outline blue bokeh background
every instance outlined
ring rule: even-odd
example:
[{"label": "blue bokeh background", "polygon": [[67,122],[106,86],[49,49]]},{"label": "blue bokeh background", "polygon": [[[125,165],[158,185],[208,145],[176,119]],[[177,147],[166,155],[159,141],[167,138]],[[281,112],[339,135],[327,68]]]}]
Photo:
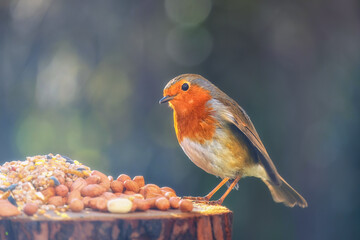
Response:
[{"label": "blue bokeh background", "polygon": [[234,239],[354,239],[360,235],[359,181],[360,171],[359,137],[360,81],[360,20],[359,1],[353,0],[282,1],[278,0],[227,0],[223,1],[199,0],[132,1],[128,0],[78,1],[30,0],[0,0],[0,162],[23,159],[27,156],[52,152],[67,155],[97,169],[112,175],[123,173],[131,175],[144,175],[148,182],[171,186],[181,195],[204,195],[220,181],[199,169],[189,161],[178,145],[172,125],[172,113],[168,107],[157,105],[167,80],[183,73],[198,73],[206,77],[238,102],[249,114],[281,175],[309,201],[308,209],[287,208],[272,201],[270,194],[262,182],[252,178],[241,180],[239,191],[233,191],[223,204],[234,211]]}]

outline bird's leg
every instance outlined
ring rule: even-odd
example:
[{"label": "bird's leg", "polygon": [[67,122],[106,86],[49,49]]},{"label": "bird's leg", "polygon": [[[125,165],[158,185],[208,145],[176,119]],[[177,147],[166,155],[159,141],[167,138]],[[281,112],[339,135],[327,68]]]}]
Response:
[{"label": "bird's leg", "polygon": [[226,191],[222,196],[221,198],[215,201],[209,201],[206,203],[213,205],[222,205],[222,204],[224,200],[231,191],[236,185],[241,178],[241,176],[237,176],[231,184]]},{"label": "bird's leg", "polygon": [[214,194],[230,179],[228,178],[224,178],[214,189],[205,196],[203,197],[196,197],[186,196],[182,198],[186,199],[193,200],[201,202],[203,201],[205,202],[209,201]]}]

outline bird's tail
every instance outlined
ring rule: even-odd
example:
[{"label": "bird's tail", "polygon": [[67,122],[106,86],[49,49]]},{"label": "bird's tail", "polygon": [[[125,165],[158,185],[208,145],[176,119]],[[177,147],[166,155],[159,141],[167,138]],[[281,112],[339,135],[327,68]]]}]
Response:
[{"label": "bird's tail", "polygon": [[274,201],[277,202],[281,202],[285,204],[285,205],[289,207],[293,207],[297,205],[303,208],[307,207],[308,205],[305,199],[298,193],[280,176],[279,176],[281,181],[281,185],[276,185],[267,180],[263,179],[264,183],[266,184],[270,191]]}]

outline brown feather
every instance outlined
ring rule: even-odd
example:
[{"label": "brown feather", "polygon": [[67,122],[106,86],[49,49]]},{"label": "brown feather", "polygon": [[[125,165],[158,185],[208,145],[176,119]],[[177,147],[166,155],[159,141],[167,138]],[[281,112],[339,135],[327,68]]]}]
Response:
[{"label": "brown feather", "polygon": [[289,207],[293,207],[296,205],[300,206],[300,207],[304,208],[308,206],[308,204],[304,198],[298,193],[280,176],[280,180],[282,181],[281,185],[276,185],[266,180],[262,181],[266,184],[270,191],[274,201],[279,203],[279,202],[283,203],[287,206]]},{"label": "brown feather", "polygon": [[258,152],[258,157],[263,166],[274,184],[278,185],[281,184],[280,178],[275,166],[272,161],[265,148],[256,130],[249,117],[243,109],[233,100],[224,93],[223,93],[226,97],[222,96],[217,99],[223,104],[229,108],[235,119],[226,119],[233,124],[247,137],[251,144],[255,147]]}]

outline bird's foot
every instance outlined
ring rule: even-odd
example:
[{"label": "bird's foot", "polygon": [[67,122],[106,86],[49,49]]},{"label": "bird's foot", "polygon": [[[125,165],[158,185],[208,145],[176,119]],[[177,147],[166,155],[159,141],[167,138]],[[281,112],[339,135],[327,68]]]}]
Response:
[{"label": "bird's foot", "polygon": [[219,199],[220,200],[210,201],[206,202],[206,204],[211,205],[222,205],[222,203],[223,201]]},{"label": "bird's foot", "polygon": [[209,199],[205,197],[196,197],[188,196],[184,196],[183,199],[185,199],[194,201],[198,202],[197,201],[201,202],[205,202],[209,201]]},{"label": "bird's foot", "polygon": [[196,203],[202,203],[210,205],[222,205],[222,201],[223,202],[221,199],[213,201],[209,201],[209,199],[205,197],[196,197],[186,196],[182,198],[184,199],[191,200]]}]

